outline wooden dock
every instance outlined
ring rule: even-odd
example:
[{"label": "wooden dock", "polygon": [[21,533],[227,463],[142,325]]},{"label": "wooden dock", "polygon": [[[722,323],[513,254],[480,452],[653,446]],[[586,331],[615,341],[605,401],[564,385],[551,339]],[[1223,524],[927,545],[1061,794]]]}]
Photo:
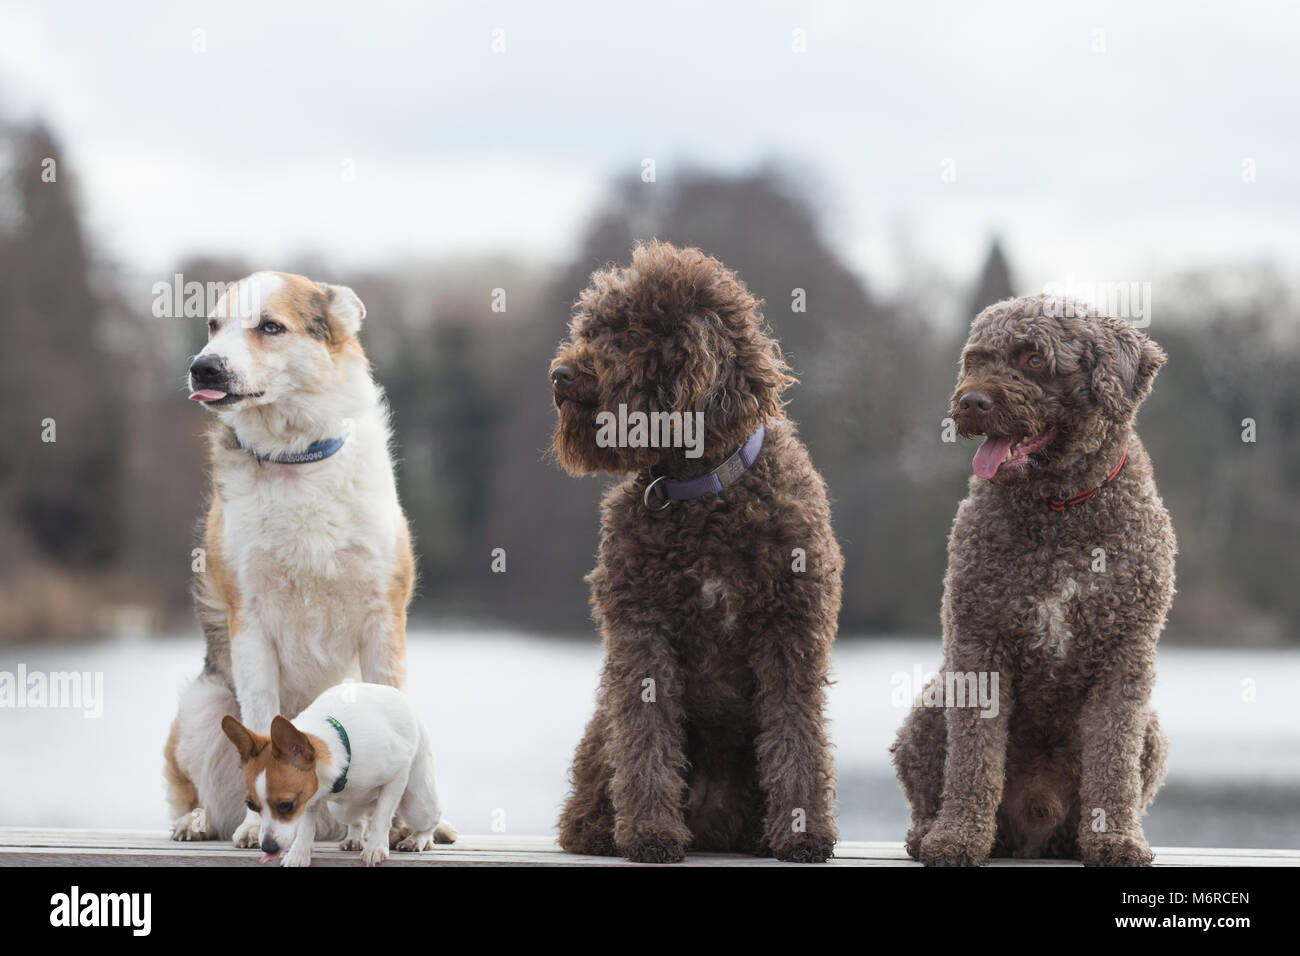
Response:
[{"label": "wooden dock", "polygon": [[[226,841],[195,843],[172,842],[164,831],[0,828],[0,866],[259,866],[259,852],[235,848]],[[386,866],[637,866],[616,858],[564,854],[550,836],[462,835],[455,844],[416,854],[392,852]],[[1167,867],[1206,866],[1300,866],[1300,850],[1172,848],[1156,848],[1155,865]],[[900,842],[840,842],[830,866],[918,866],[906,856]],[[715,854],[690,854],[681,866],[798,866],[747,856]],[[335,844],[319,843],[313,855],[314,866],[357,866],[358,853],[340,851]],[[1000,867],[1047,866],[1079,866],[1072,861],[1028,861],[995,859],[989,865]]]}]

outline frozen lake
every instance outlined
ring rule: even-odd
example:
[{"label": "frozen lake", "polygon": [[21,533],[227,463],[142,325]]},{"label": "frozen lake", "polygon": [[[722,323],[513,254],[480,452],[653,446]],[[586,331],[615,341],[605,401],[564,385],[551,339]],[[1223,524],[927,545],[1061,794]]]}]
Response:
[{"label": "frozen lake", "polygon": [[[408,639],[409,684],[435,742],[440,790],[450,819],[465,832],[490,832],[502,820],[507,833],[551,833],[564,794],[570,755],[592,710],[600,658],[598,644],[539,639],[518,633],[412,631]],[[86,671],[103,673],[103,716],[89,720],[78,710],[0,708],[0,825],[158,828],[168,823],[162,801],[161,754],[180,688],[202,667],[200,639],[110,642],[81,646],[0,648],[0,671]],[[1168,647],[1160,653],[1154,702],[1171,743],[1169,778],[1145,824],[1150,842],[1163,845],[1300,848],[1300,652],[1205,650]],[[830,708],[839,772],[840,830],[845,839],[901,841],[906,825],[906,807],[889,766],[887,748],[905,712],[891,704],[892,676],[939,666],[938,638],[924,642],[893,640],[842,642],[836,646]]]}]

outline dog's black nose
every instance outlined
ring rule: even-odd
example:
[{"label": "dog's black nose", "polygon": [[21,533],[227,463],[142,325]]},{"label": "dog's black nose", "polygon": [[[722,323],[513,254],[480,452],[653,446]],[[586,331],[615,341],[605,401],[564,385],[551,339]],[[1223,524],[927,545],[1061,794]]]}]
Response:
[{"label": "dog's black nose", "polygon": [[261,841],[260,847],[265,854],[274,854],[278,852],[280,848],[274,839],[269,836],[265,836]]},{"label": "dog's black nose", "polygon": [[576,380],[578,374],[576,370],[570,366],[566,365],[560,365],[551,370],[550,377],[553,385],[564,384],[570,384]]},{"label": "dog's black nose", "polygon": [[993,400],[986,394],[981,392],[973,391],[963,394],[959,400],[959,406],[962,411],[966,411],[977,410],[981,412],[987,412],[991,410],[993,406]]},{"label": "dog's black nose", "polygon": [[195,384],[210,384],[222,381],[225,377],[225,368],[223,360],[216,356],[210,355],[201,355],[194,360],[189,369],[189,373]]}]

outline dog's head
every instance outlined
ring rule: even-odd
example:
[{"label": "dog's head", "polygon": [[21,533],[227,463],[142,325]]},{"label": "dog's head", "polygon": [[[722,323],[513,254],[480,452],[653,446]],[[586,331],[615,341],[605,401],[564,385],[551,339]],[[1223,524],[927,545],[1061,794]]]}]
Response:
[{"label": "dog's head", "polygon": [[[762,424],[780,414],[782,390],[793,381],[776,341],[764,331],[760,302],[723,263],[695,248],[679,249],[663,241],[637,245],[630,265],[598,271],[578,299],[566,339],[549,366],[557,417],[552,446],[563,468],[577,475],[605,471],[623,475],[658,465],[671,469],[683,465],[688,458],[712,462],[735,449]],[[625,413],[700,415],[703,426],[702,448],[620,446],[601,437],[601,426],[619,415],[621,405]]]},{"label": "dog's head", "polygon": [[366,308],[348,287],[315,282],[299,275],[259,271],[228,288],[207,319],[209,339],[204,349],[192,360],[187,374],[192,398],[215,410],[241,410],[280,403],[298,396],[324,393],[336,388],[347,365],[365,361],[357,336]]},{"label": "dog's head", "polygon": [[261,817],[260,839],[266,862],[291,846],[310,801],[319,788],[316,766],[318,753],[329,754],[323,741],[298,731],[283,715],[274,717],[269,736],[251,732],[233,716],[228,715],[222,718],[222,730],[238,752],[245,783],[247,808]]},{"label": "dog's head", "polygon": [[1041,295],[1007,300],[985,308],[975,319],[960,358],[957,386],[951,398],[950,413],[961,435],[985,437],[972,465],[976,476],[1002,485],[1041,479],[1068,482],[1096,471],[1095,457],[1125,435],[1166,357],[1158,345],[1124,321],[1098,315],[1095,309],[1076,301]]}]

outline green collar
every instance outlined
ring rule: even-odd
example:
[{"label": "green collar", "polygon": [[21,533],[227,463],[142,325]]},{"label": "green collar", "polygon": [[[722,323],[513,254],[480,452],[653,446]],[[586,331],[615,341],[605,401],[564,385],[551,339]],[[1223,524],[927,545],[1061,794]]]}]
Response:
[{"label": "green collar", "polygon": [[340,793],[346,785],[348,772],[351,761],[351,749],[348,735],[342,724],[335,717],[326,715],[326,719],[338,732],[346,752],[347,758],[347,764],[340,775],[336,780],[330,793]]}]

